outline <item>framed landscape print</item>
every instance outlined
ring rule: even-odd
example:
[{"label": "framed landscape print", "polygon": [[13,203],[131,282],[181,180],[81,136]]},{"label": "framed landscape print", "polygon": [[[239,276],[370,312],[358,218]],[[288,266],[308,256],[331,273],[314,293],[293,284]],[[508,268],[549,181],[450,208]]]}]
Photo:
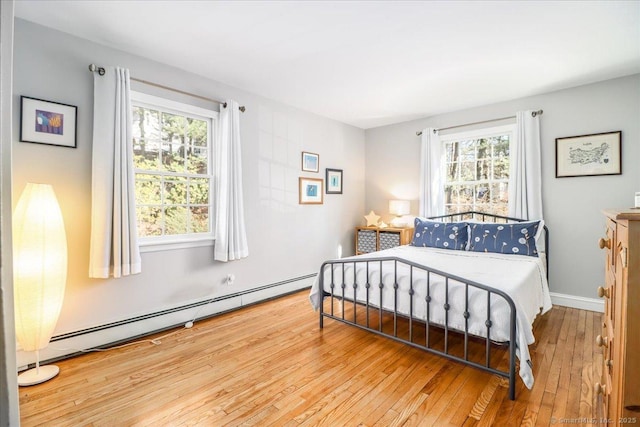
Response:
[{"label": "framed landscape print", "polygon": [[323,204],[323,179],[313,178],[299,177],[299,204]]},{"label": "framed landscape print", "polygon": [[314,153],[302,152],[302,171],[319,172],[319,155]]},{"label": "framed landscape print", "polygon": [[556,177],[572,177],[606,175],[621,175],[621,131],[611,132],[560,138],[556,138]]},{"label": "framed landscape print", "polygon": [[343,171],[339,169],[332,169],[326,168],[326,179],[325,177],[326,184],[326,194],[342,194],[342,183]]},{"label": "framed landscape print", "polygon": [[76,137],[77,123],[77,107],[70,105],[23,96],[21,96],[21,109],[20,142],[26,142],[44,144],[75,148],[77,145]]}]

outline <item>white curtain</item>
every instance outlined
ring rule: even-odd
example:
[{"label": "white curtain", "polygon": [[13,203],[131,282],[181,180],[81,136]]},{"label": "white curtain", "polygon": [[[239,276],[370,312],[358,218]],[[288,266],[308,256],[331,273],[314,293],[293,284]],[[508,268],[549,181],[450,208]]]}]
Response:
[{"label": "white curtain", "polygon": [[421,151],[420,190],[419,211],[419,216],[424,217],[436,216],[444,214],[444,185],[442,167],[442,144],[436,129],[430,128],[422,130]]},{"label": "white curtain", "polygon": [[219,136],[215,154],[216,166],[215,171],[217,178],[216,182],[215,225],[215,238],[214,259],[220,261],[228,261],[247,257],[249,253],[246,236],[243,201],[241,145],[239,119],[239,106],[237,102],[227,99],[227,106],[221,109],[220,116]]},{"label": "white curtain", "polygon": [[541,144],[540,139],[539,116],[533,116],[533,111],[516,112],[516,128],[514,141],[511,145],[509,196],[509,216],[533,220],[543,218],[541,180]]},{"label": "white curtain", "polygon": [[94,103],[92,173],[92,210],[89,277],[97,278],[120,277],[141,272],[141,261],[137,237],[135,205],[135,200],[130,93],[129,70],[117,67],[106,67],[104,77],[94,72]]}]

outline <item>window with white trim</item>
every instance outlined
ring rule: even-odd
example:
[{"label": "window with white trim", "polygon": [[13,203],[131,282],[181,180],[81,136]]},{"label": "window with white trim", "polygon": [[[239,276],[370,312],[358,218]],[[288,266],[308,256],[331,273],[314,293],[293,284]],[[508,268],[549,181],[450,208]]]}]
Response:
[{"label": "window with white trim", "polygon": [[213,240],[213,140],[218,116],[217,112],[132,91],[132,106],[133,124],[132,128],[135,177],[137,225],[141,245]]},{"label": "window with white trim", "polygon": [[444,192],[445,214],[454,213],[472,210],[508,216],[509,177],[510,173],[510,144],[514,134],[514,126],[510,125],[446,135],[440,137],[443,144],[445,165]]}]

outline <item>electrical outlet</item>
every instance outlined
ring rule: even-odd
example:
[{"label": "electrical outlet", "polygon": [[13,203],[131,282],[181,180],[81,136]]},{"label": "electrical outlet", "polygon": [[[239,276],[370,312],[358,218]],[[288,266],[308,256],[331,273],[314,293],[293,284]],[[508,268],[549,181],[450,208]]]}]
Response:
[{"label": "electrical outlet", "polygon": [[233,274],[228,274],[226,278],[226,284],[230,286],[231,285],[234,283],[235,279],[235,275]]}]

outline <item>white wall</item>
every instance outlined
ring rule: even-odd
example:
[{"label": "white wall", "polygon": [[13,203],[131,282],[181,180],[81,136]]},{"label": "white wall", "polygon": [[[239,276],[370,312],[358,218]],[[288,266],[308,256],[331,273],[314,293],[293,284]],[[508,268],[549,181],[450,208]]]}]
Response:
[{"label": "white wall", "polygon": [[[66,225],[69,250],[69,272],[64,304],[55,335],[92,327],[247,289],[303,277],[315,273],[324,259],[336,257],[337,246],[343,245],[345,255],[353,252],[353,227],[364,210],[364,130],[298,110],[268,99],[227,86],[210,79],[119,51],[21,20],[16,19],[15,54],[14,108],[18,111],[20,94],[78,106],[78,147],[74,149],[18,142],[19,113],[14,115],[14,149],[13,188],[17,197],[28,181],[51,183],[58,196]],[[243,147],[244,199],[250,257],[225,264],[213,261],[213,247],[146,253],[142,254],[143,270],[141,274],[117,280],[88,279],[88,261],[90,226],[93,77],[87,68],[90,63],[101,65],[117,65],[129,68],[132,76],[216,99],[233,98],[248,109],[241,116],[241,131]],[[298,205],[298,176],[324,177],[326,167],[344,169],[344,195],[324,195],[324,205]],[[320,153],[320,173],[300,172],[301,150]],[[134,83],[134,89],[207,107],[206,102]],[[144,328],[132,327],[112,339],[144,332]],[[194,309],[169,321],[177,323],[186,321],[194,313]],[[237,278],[233,287],[221,284],[229,272]],[[284,287],[260,293],[262,298],[291,288]],[[228,302],[223,308],[240,304],[240,299]],[[298,287],[310,284],[307,279],[297,283]]]},{"label": "white wall", "polygon": [[[521,99],[436,116],[414,121],[366,130],[366,188],[365,211],[374,210],[388,219],[388,200],[392,198],[404,198],[412,200],[412,213],[417,215],[418,209],[420,139],[415,132],[427,127],[440,128],[513,115],[516,111],[544,109],[541,119],[543,204],[545,221],[550,229],[550,287],[552,292],[587,298],[595,298],[596,289],[604,281],[604,256],[597,246],[598,239],[604,235],[604,220],[600,210],[607,208],[627,208],[633,206],[634,191],[640,191],[640,74],[603,82]],[[622,130],[623,175],[614,176],[566,178],[555,178],[555,138],[604,132]]]}]

